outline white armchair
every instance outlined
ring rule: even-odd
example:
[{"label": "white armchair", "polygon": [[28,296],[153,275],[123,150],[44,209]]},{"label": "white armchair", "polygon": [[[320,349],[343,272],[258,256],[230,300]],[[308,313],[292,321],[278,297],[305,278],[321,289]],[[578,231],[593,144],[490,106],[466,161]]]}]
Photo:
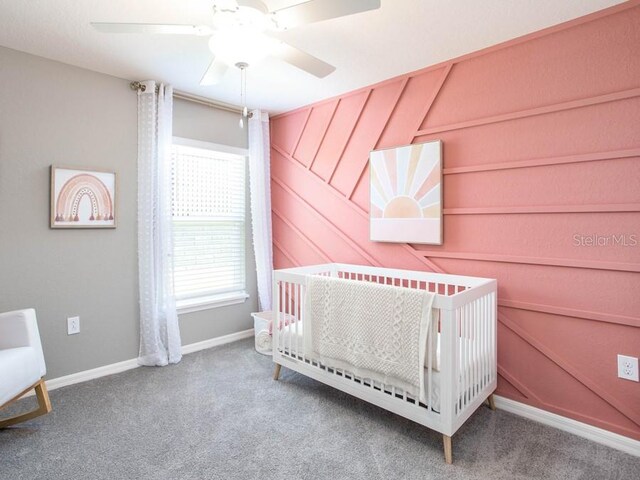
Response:
[{"label": "white armchair", "polygon": [[51,406],[44,379],[46,369],[34,308],[0,314],[0,409],[4,408],[34,389],[38,400],[38,408],[32,411],[8,418],[0,420],[0,429],[51,412]]}]

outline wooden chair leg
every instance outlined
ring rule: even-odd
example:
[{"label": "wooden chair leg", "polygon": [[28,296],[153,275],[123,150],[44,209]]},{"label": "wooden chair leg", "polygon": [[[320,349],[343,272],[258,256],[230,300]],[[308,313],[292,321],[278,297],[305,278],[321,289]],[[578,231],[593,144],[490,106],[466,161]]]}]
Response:
[{"label": "wooden chair leg", "polygon": [[50,413],[52,410],[52,408],[47,388],[44,379],[41,379],[39,383],[35,386],[35,391],[38,402],[39,408],[44,414]]},{"label": "wooden chair leg", "polygon": [[49,413],[52,409],[48,393],[44,379],[40,379],[38,382],[8,403],[11,403],[32,389],[34,388],[38,403],[38,408],[29,412],[11,417],[0,421],[0,428],[5,428],[22,422],[27,421],[45,414]]},{"label": "wooden chair leg", "polygon": [[281,369],[281,365],[276,363],[275,370],[274,369],[273,379],[278,381],[280,373]]},{"label": "wooden chair leg", "polygon": [[496,409],[494,396],[492,393],[487,399],[487,403],[489,407],[492,411],[495,411]]},{"label": "wooden chair leg", "polygon": [[452,458],[452,440],[450,436],[444,435],[443,436],[443,440],[444,450],[445,460],[447,464],[452,464],[453,459]]}]

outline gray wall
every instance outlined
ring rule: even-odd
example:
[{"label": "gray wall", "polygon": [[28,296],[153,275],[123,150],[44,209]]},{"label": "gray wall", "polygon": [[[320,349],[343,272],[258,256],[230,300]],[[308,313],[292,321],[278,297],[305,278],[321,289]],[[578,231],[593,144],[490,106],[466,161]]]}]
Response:
[{"label": "gray wall", "polygon": [[[31,307],[36,308],[48,370],[48,379],[137,357],[138,348],[137,263],[136,252],[136,100],[126,81],[0,47],[0,311]],[[118,175],[118,228],[103,230],[50,230],[49,225],[49,168],[51,164],[115,170]],[[254,264],[251,257],[247,263],[250,299],[243,304],[181,316],[184,345],[251,327],[249,312],[256,308]],[[231,128],[237,124],[237,116],[205,107],[176,102],[176,135],[242,146],[246,145],[246,135]],[[66,317],[79,314],[82,333],[72,336],[66,334]]]},{"label": "gray wall", "polygon": [[231,146],[242,148],[248,148],[246,121],[244,130],[239,128],[239,114],[212,108],[197,103],[176,99],[174,103],[174,118],[173,132],[175,136],[188,138]]}]

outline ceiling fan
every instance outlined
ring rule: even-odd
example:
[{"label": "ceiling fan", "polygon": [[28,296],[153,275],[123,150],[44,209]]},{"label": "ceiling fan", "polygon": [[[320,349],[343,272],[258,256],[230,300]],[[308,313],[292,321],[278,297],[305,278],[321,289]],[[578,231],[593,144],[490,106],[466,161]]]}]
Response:
[{"label": "ceiling fan", "polygon": [[310,0],[271,12],[261,0],[212,0],[213,19],[211,25],[184,25],[129,23],[110,23],[92,22],[91,25],[98,31],[108,33],[131,33],[209,36],[209,47],[214,56],[200,82],[201,86],[217,84],[223,77],[230,65],[245,64],[252,64],[266,57],[278,58],[321,79],[333,72],[335,67],[276,38],[273,34],[282,31],[312,23],[380,8],[380,0]]}]

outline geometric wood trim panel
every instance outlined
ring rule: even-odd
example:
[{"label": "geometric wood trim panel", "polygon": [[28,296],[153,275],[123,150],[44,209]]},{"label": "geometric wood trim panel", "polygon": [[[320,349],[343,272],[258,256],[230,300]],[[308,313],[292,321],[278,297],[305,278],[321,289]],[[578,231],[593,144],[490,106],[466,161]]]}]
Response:
[{"label": "geometric wood trim panel", "polygon": [[[536,34],[290,112],[271,118],[271,158],[274,259],[275,268],[331,261],[497,277],[499,292],[499,395],[640,440],[639,384],[615,378],[616,353],[640,356],[640,282],[640,190],[636,174],[640,155],[640,2],[635,1]],[[371,150],[436,139],[443,139],[444,245],[435,246],[369,242],[368,197],[368,155]]]}]

